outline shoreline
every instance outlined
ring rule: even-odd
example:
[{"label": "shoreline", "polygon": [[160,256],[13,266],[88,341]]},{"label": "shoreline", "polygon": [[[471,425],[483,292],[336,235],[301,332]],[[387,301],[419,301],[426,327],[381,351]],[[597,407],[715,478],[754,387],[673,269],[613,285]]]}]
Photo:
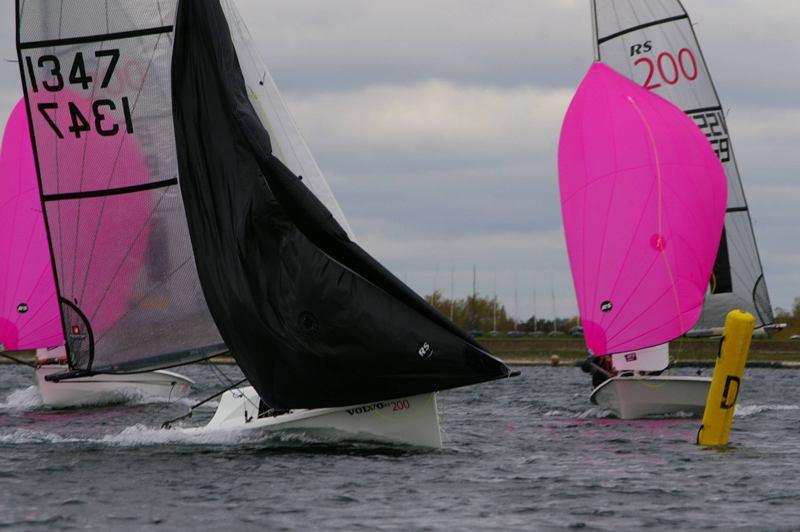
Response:
[{"label": "shoreline", "polygon": [[[491,342],[481,342],[508,366],[531,366],[572,367],[578,366],[584,361],[585,355],[576,350],[574,345],[553,345],[553,341],[536,339],[532,341],[526,339],[516,340],[495,340]],[[759,349],[753,349],[745,367],[753,368],[800,369],[800,342],[798,342],[798,353],[782,351],[771,354]],[[672,368],[714,368],[717,349],[705,349],[703,353],[688,353],[671,345]],[[236,360],[230,355],[220,355],[207,360],[211,363],[222,365],[234,365]],[[35,363],[35,353],[31,351],[9,353],[25,363]],[[513,345],[511,349],[504,345],[493,346],[489,343],[512,342],[519,345]],[[0,365],[18,363],[10,359],[0,356]],[[718,345],[718,341],[693,341],[693,342],[707,344],[705,348],[712,347],[708,344]],[[551,358],[554,354],[560,358],[558,364],[552,365]],[[531,350],[531,345],[539,342],[547,342],[547,346],[535,346]],[[570,340],[568,344],[575,344]]]}]

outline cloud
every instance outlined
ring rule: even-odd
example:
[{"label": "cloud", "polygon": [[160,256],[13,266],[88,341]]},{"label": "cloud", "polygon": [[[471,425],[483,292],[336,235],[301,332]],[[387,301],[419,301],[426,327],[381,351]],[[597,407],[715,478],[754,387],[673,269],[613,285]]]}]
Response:
[{"label": "cloud", "polygon": [[[551,278],[561,315],[576,311],[563,243],[557,185],[556,149],[561,117],[592,57],[589,4],[587,0],[434,0],[398,2],[307,0],[236,0],[261,52],[360,240],[379,259],[423,293],[448,280],[451,263],[455,268],[456,291],[462,295],[471,290],[471,264],[477,264],[479,291],[490,291],[496,270],[501,298],[511,309],[515,274],[521,315],[532,309],[532,293],[535,281],[541,309],[550,309]],[[786,307],[797,293],[800,256],[795,252],[797,207],[800,203],[795,144],[800,135],[800,71],[793,60],[800,55],[796,24],[800,16],[800,4],[793,0],[694,0],[686,2],[725,108],[730,110],[729,123],[774,303]],[[16,63],[0,62],[0,119],[8,115],[21,92]],[[3,58],[14,58],[14,25],[0,26]],[[0,2],[0,19],[13,21],[13,2]]]},{"label": "cloud", "polygon": [[464,86],[441,80],[431,80],[405,85],[379,85],[344,91],[295,95],[289,98],[289,104],[319,158],[337,159],[337,168],[383,173],[424,168],[447,168],[453,165],[486,168],[497,164],[510,165],[539,156],[549,156],[556,148],[557,136],[551,134],[559,129],[561,119],[571,97],[571,91],[564,89],[549,90],[535,87]]}]

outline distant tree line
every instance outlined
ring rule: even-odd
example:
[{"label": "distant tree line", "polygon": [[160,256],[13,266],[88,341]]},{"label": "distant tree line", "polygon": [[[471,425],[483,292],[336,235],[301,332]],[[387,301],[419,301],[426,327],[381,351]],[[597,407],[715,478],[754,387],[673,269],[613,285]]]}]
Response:
[{"label": "distant tree line", "polygon": [[777,334],[780,336],[787,337],[794,334],[800,334],[800,297],[795,297],[792,308],[788,310],[778,307],[775,310],[775,323],[786,323],[787,325],[786,329]]},{"label": "distant tree line", "polygon": [[[524,321],[517,321],[509,315],[505,307],[493,297],[478,295],[455,299],[446,298],[439,290],[426,296],[425,300],[446,316],[452,319],[455,324],[466,330],[479,330],[485,332],[496,330],[502,332],[517,330],[527,332],[531,332],[535,330],[547,332],[554,330],[552,319],[544,319],[537,316],[535,326],[533,315]],[[577,317],[556,319],[556,330],[567,332],[579,322]]]}]

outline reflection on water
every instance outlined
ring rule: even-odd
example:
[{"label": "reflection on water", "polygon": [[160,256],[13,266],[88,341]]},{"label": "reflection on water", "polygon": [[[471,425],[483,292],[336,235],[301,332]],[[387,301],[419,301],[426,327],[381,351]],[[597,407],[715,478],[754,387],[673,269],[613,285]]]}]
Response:
[{"label": "reflection on water", "polygon": [[[28,368],[4,366],[0,397],[0,526],[27,529],[69,527],[128,530],[157,528],[161,530],[284,528],[366,529],[589,528],[595,529],[791,528],[800,522],[800,466],[797,459],[797,439],[800,434],[800,403],[794,404],[797,374],[789,370],[757,369],[747,373],[731,438],[734,444],[722,452],[693,446],[699,420],[682,418],[624,421],[611,419],[588,403],[589,384],[577,368],[525,368],[520,378],[440,394],[445,449],[438,452],[346,441],[329,441],[298,431],[268,435],[159,429],[161,422],[186,412],[190,402],[163,403],[140,400],[111,408],[89,408],[58,412],[42,408]],[[198,382],[193,397],[202,399],[219,386],[219,380],[204,366],[191,366],[183,371]],[[212,416],[215,404],[197,410],[184,426],[201,426]]]}]

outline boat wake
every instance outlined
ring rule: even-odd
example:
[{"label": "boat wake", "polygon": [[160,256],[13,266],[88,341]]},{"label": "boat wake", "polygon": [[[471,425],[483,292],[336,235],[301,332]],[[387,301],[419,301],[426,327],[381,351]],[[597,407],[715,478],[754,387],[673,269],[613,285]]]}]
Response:
[{"label": "boat wake", "polygon": [[764,412],[775,411],[783,411],[800,410],[800,405],[792,404],[770,404],[766,405],[737,405],[735,413],[735,417],[746,417],[759,414]]},{"label": "boat wake", "polygon": [[276,431],[267,433],[255,431],[230,431],[174,428],[170,429],[153,428],[142,424],[137,424],[125,428],[120,432],[93,438],[70,437],[51,432],[18,428],[6,433],[0,433],[0,445],[63,444],[71,443],[94,444],[127,447],[170,445],[239,446],[245,444],[256,444],[271,443],[283,445],[288,444],[297,444],[320,443],[319,439],[311,438],[300,432]]},{"label": "boat wake", "polygon": [[42,400],[37,386],[33,385],[25,388],[19,389],[12,392],[6,397],[4,401],[0,402],[0,412],[9,412],[13,413],[29,411],[38,409],[42,407]]},{"label": "boat wake", "polygon": [[[75,407],[101,407],[105,406],[130,405],[169,404],[191,407],[197,403],[196,399],[188,397],[177,399],[171,399],[156,395],[150,395],[136,390],[121,390],[111,397],[99,402],[88,401],[84,403],[76,404]],[[42,410],[50,410],[51,408],[45,405],[36,385],[32,385],[25,388],[21,388],[13,391],[0,402],[0,412],[11,413],[21,413]],[[218,401],[205,404],[200,408],[208,409],[218,407]]]},{"label": "boat wake", "polygon": [[24,429],[16,429],[8,433],[0,434],[0,445],[20,445],[43,444],[53,444],[78,443],[88,441],[83,439],[69,438],[54,433]]}]

